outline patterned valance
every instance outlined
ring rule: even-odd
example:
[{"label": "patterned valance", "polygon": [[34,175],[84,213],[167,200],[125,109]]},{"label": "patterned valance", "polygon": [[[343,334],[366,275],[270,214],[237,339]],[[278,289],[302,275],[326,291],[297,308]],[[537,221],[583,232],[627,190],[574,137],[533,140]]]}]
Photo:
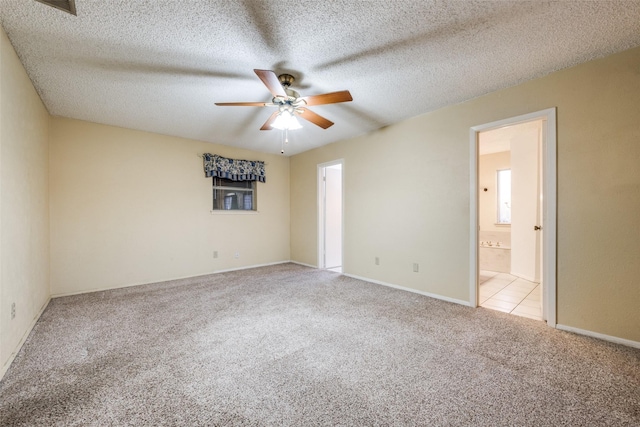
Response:
[{"label": "patterned valance", "polygon": [[212,154],[207,153],[203,154],[205,177],[217,177],[229,179],[235,181],[255,181],[266,182],[265,167],[265,163],[261,161],[254,161],[231,159]]}]

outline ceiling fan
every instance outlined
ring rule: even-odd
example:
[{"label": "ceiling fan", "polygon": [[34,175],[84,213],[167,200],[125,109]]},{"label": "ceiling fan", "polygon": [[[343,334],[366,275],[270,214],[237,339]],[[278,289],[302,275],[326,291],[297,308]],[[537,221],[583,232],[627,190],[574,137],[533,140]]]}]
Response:
[{"label": "ceiling fan", "polygon": [[352,101],[352,96],[347,90],[303,97],[296,91],[289,88],[294,81],[294,77],[289,74],[282,74],[278,76],[271,70],[264,70],[254,69],[255,72],[273,96],[271,102],[246,102],[214,103],[219,106],[254,106],[258,107],[273,106],[278,108],[263,125],[259,130],[284,129],[295,129],[301,127],[295,118],[300,117],[324,129],[330,128],[334,123],[306,108],[310,106],[338,103]]}]

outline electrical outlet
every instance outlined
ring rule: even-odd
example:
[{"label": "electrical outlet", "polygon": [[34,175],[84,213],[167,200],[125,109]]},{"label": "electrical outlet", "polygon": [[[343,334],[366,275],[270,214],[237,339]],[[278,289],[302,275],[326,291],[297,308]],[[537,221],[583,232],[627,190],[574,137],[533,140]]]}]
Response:
[{"label": "electrical outlet", "polygon": [[238,252],[239,251],[235,252],[234,258],[238,259],[240,257],[240,253]]},{"label": "electrical outlet", "polygon": [[413,263],[413,272],[419,272],[419,264],[417,263]]},{"label": "electrical outlet", "polygon": [[375,257],[375,265],[380,265],[380,261],[379,257]]},{"label": "electrical outlet", "polygon": [[16,314],[16,307],[15,303],[16,302],[12,303],[11,308],[11,319],[14,319]]},{"label": "electrical outlet", "polygon": [[214,259],[218,258],[218,251],[213,251],[213,257]]}]

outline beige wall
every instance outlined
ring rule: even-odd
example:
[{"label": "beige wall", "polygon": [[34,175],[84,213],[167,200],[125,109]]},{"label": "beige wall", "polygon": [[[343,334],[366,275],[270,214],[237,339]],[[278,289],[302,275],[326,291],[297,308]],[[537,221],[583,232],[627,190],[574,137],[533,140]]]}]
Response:
[{"label": "beige wall", "polygon": [[[51,290],[53,296],[206,274],[222,270],[289,260],[289,157],[259,153],[206,143],[63,118],[51,118],[50,186],[51,212]],[[258,183],[258,214],[212,214],[212,180],[204,177],[202,161],[198,154],[209,152],[235,158],[266,161],[267,183]],[[213,259],[213,251],[218,251],[220,257]],[[240,252],[240,258],[234,259],[234,252]]]},{"label": "beige wall", "polygon": [[[48,212],[48,134],[49,116],[25,72],[4,31],[0,28],[0,378],[8,367],[9,361],[49,298],[49,235]],[[11,304],[16,304],[16,317],[11,319]]]},{"label": "beige wall", "polygon": [[[558,324],[640,342],[640,287],[638,283],[640,268],[638,244],[640,225],[640,124],[640,47],[427,114],[422,115],[371,134],[323,147],[291,157],[291,247],[293,260],[316,265],[316,164],[339,158],[345,158],[345,235],[344,272],[461,300],[469,300],[470,201],[469,186],[469,127],[557,106],[558,170],[558,244],[557,278],[558,294],[557,320]],[[411,273],[412,262],[420,262],[420,273]],[[374,266],[374,256],[380,256],[381,265]],[[398,170],[397,176],[388,175],[390,170]]]},{"label": "beige wall", "polygon": [[[496,225],[497,217],[497,178],[496,174],[498,170],[510,169],[510,151],[494,153],[479,156],[478,176],[479,190],[478,196],[479,202],[479,223],[481,231],[491,231],[510,232],[510,226],[503,226]],[[487,192],[482,190],[487,187]]]},{"label": "beige wall", "polygon": [[[424,121],[424,117],[419,117],[370,135],[331,145],[292,157],[291,165],[292,217],[292,255],[294,260],[313,265],[317,264],[316,209],[316,164],[344,157],[344,271],[351,274],[441,295],[458,300],[468,299],[468,289],[455,284],[468,283],[468,246],[462,251],[458,248],[468,245],[468,199],[469,178],[468,173],[468,144],[450,144],[438,138],[429,137],[429,133],[438,134],[448,126],[441,121]],[[460,139],[468,138],[468,129],[460,131]],[[420,273],[413,273],[413,263],[419,263]],[[374,265],[375,256],[380,258],[380,265]],[[456,175],[450,171],[463,171]]]}]

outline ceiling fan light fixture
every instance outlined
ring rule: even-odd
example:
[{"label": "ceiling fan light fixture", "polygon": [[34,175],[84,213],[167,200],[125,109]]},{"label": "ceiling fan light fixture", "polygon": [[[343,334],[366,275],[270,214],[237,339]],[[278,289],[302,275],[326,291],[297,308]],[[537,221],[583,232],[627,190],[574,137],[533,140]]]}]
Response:
[{"label": "ceiling fan light fixture", "polygon": [[302,127],[296,117],[287,110],[283,110],[285,111],[281,111],[277,117],[271,125],[272,128],[284,130],[294,130],[302,128]]}]

